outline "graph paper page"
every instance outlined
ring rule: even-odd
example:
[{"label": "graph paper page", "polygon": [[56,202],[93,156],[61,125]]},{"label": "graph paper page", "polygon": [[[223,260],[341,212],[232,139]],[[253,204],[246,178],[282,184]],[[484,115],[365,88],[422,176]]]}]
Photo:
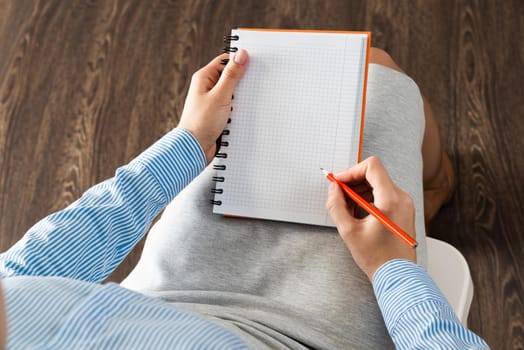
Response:
[{"label": "graph paper page", "polygon": [[233,30],[231,35],[238,35],[239,40],[232,42],[231,46],[247,49],[250,59],[246,74],[235,89],[229,135],[224,135],[223,140],[229,144],[221,150],[228,156],[215,162],[226,166],[226,170],[217,172],[216,176],[225,178],[223,182],[217,182],[216,188],[224,191],[214,197],[221,205],[214,205],[213,212],[221,214],[329,226],[334,226],[325,209],[328,182],[320,171],[320,167],[334,171],[342,170],[357,163],[360,143],[368,35],[359,33],[327,33]]}]

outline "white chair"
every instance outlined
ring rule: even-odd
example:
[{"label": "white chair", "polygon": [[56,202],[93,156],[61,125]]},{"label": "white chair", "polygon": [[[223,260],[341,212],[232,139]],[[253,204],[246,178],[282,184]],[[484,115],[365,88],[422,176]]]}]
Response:
[{"label": "white chair", "polygon": [[453,246],[445,242],[433,238],[427,237],[427,270],[428,272],[449,302],[463,325],[467,327],[467,320],[473,296],[473,285],[468,265],[462,254]]}]

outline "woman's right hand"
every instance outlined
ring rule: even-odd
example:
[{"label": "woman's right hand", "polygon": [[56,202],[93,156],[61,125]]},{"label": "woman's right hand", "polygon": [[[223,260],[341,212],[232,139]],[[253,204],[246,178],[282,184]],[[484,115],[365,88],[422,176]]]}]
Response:
[{"label": "woman's right hand", "polygon": [[[341,188],[336,183],[331,183],[328,192],[326,207],[338,230],[341,237],[350,251],[356,263],[367,275],[371,281],[376,270],[387,261],[398,258],[406,259],[416,262],[416,250],[406,245],[396,236],[390,232],[373,215],[368,215],[363,218],[358,218],[353,215],[355,211],[355,204],[345,196]],[[414,226],[415,212],[413,201],[409,195],[394,184],[381,161],[376,157],[370,157],[353,167],[335,174],[334,177],[347,184],[363,197],[370,202],[397,225],[413,237],[415,237],[415,230]]]}]

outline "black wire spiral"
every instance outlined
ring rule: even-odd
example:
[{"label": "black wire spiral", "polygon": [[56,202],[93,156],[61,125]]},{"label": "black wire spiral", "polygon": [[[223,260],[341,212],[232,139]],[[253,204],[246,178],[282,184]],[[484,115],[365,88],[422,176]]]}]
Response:
[{"label": "black wire spiral", "polygon": [[[215,157],[224,159],[227,158],[227,153],[223,152],[220,152],[221,149],[229,146],[229,141],[222,141],[222,136],[231,134],[229,129],[224,129],[219,137],[216,142],[216,150]],[[231,42],[240,40],[238,35],[227,35],[222,39],[226,45],[222,50],[222,53],[233,53],[238,51],[238,47],[231,46]],[[226,171],[226,165],[220,165],[214,165],[214,170],[219,171]],[[221,176],[214,176],[213,179],[214,182],[225,182],[225,177]],[[215,188],[210,191],[214,194],[223,194],[223,188]],[[211,199],[210,203],[214,205],[221,205],[223,201]],[[221,65],[226,65],[230,60],[226,58],[221,60]],[[227,122],[228,124],[232,122],[230,117]],[[231,111],[234,109],[231,107]],[[232,100],[234,97],[232,95]]]}]

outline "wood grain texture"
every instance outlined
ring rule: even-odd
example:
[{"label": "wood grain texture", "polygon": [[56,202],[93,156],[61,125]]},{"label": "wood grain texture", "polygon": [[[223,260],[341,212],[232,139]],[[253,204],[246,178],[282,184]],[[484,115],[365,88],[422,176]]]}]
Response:
[{"label": "wood grain texture", "polygon": [[[260,27],[373,31],[373,45],[386,49],[403,69],[416,81],[433,106],[441,127],[443,142],[457,170],[458,188],[453,199],[437,216],[428,229],[430,235],[452,243],[464,254],[470,266],[475,286],[475,294],[469,318],[469,326],[486,339],[494,349],[524,349],[524,243],[522,206],[524,199],[524,106],[522,102],[524,74],[524,3],[518,0],[492,1],[460,0],[402,1],[240,0],[222,1],[200,0],[188,1],[164,0],[64,1],[2,0],[0,4],[0,247],[3,251],[13,244],[40,218],[69,204],[91,186],[113,175],[116,168],[126,163],[176,125],[182,108],[191,74],[220,51],[223,36],[233,27]],[[130,271],[139,258],[141,242],[112,276],[112,280],[119,281]]]}]

